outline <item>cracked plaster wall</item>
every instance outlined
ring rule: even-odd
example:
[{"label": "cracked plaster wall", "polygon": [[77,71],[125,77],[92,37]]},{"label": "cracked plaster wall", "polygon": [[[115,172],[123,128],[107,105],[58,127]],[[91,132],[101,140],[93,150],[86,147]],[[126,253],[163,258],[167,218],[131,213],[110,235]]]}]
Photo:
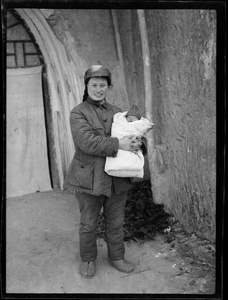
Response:
[{"label": "cracked plaster wall", "polygon": [[[216,11],[210,10],[145,10],[146,22],[150,54],[152,85],[152,99],[154,130],[154,167],[150,170],[154,177],[152,190],[159,202],[164,204],[167,210],[173,214],[189,233],[194,233],[215,242],[216,220],[216,115]],[[142,50],[136,10],[127,10],[118,13],[124,55],[127,89],[131,99],[137,102],[145,114]]]},{"label": "cracked plaster wall", "polygon": [[216,12],[208,10],[159,10],[147,12],[147,23],[151,54],[153,101],[153,114],[155,126],[154,130],[155,136],[155,145],[158,154],[156,164],[159,171],[157,180],[160,185],[160,200],[174,215],[189,233],[194,232],[198,235],[213,241],[215,240],[216,221],[215,212],[216,200],[215,196],[216,192]]}]

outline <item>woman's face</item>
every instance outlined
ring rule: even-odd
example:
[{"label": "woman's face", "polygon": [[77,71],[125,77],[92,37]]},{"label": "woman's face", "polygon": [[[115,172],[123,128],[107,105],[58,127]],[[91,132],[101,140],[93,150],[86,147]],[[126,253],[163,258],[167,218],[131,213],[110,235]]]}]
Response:
[{"label": "woman's face", "polygon": [[106,79],[104,78],[96,77],[92,77],[89,81],[87,85],[88,95],[95,101],[100,101],[104,99],[106,97],[108,89],[108,84]]}]

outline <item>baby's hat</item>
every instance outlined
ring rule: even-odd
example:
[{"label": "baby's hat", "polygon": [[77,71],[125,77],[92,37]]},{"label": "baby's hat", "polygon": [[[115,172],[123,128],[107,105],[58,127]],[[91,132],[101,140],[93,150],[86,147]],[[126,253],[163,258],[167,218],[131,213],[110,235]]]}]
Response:
[{"label": "baby's hat", "polygon": [[130,108],[125,116],[125,117],[130,116],[135,116],[139,119],[141,119],[141,115],[139,109],[137,105],[133,104]]}]

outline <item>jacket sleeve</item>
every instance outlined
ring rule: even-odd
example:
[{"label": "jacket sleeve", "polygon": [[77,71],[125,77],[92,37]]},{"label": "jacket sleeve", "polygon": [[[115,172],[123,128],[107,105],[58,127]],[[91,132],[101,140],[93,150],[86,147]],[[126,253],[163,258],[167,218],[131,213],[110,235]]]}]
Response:
[{"label": "jacket sleeve", "polygon": [[115,157],[117,154],[119,146],[119,141],[117,138],[107,137],[98,134],[100,133],[95,131],[100,130],[98,129],[92,128],[87,121],[84,115],[78,110],[76,111],[72,111],[70,117],[70,122],[73,139],[74,143],[84,152],[90,155],[101,156],[105,156]]},{"label": "jacket sleeve", "polygon": [[147,141],[145,137],[142,137],[142,142],[141,149],[144,156],[147,154]]}]

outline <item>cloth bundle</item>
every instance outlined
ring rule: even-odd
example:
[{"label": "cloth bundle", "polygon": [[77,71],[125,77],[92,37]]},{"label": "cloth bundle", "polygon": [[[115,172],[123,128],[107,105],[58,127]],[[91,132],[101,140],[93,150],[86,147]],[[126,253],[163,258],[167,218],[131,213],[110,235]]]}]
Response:
[{"label": "cloth bundle", "polygon": [[[126,151],[119,149],[116,157],[106,157],[105,170],[106,173],[112,176],[119,177],[134,177],[143,178],[144,172],[144,157],[141,150],[139,150],[136,152]],[[145,118],[141,117],[141,119],[133,122],[128,122],[126,118],[127,111],[125,112],[120,112],[114,115],[114,117],[111,132],[111,136],[120,139],[127,136],[134,135],[141,138],[145,135],[147,131],[153,128],[154,124]]]}]

